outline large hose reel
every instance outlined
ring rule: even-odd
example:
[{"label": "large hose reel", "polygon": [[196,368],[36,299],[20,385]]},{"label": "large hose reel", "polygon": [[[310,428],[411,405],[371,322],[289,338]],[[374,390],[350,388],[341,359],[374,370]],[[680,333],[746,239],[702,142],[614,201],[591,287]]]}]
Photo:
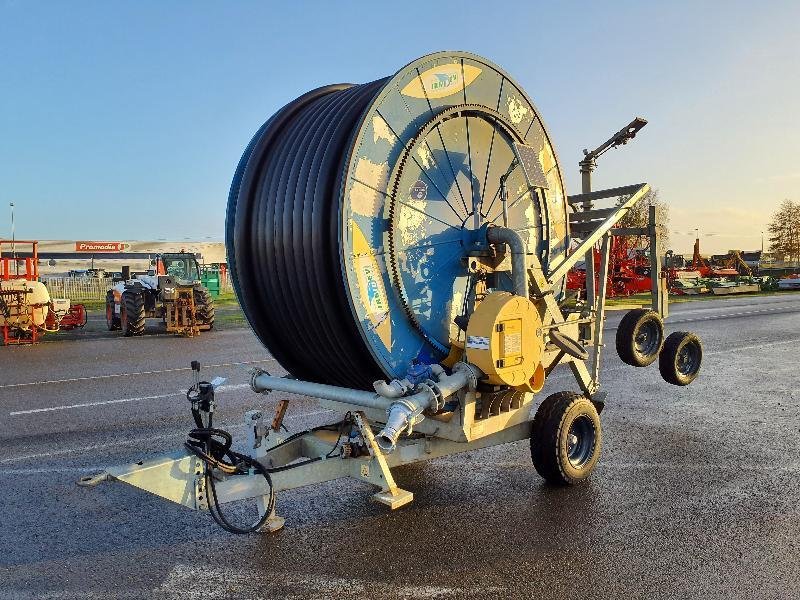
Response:
[{"label": "large hose reel", "polygon": [[[443,52],[420,58],[389,77],[361,85],[333,85],[315,89],[285,105],[258,130],[240,161],[230,191],[226,227],[228,259],[235,290],[254,332],[290,375],[254,370],[250,384],[255,393],[279,392],[317,398],[324,408],[345,413],[341,422],[284,436],[280,431],[287,401],[281,400],[270,428],[261,410],[249,411],[244,422],[253,456],[231,452],[231,435],[212,428],[213,395],[192,397],[196,423],[186,453],[110,470],[108,474],[188,506],[215,510],[218,522],[230,531],[277,530],[284,519],[275,513],[274,491],[347,477],[379,487],[373,499],[395,509],[413,500],[413,493],[396,486],[391,467],[530,438],[532,459],[537,471],[554,484],[572,484],[586,479],[597,462],[602,444],[599,416],[606,395],[598,388],[610,238],[621,233],[616,224],[649,190],[647,183],[585,193],[569,200],[585,210],[569,214],[559,166],[541,118],[522,89],[496,65],[469,53]],[[658,366],[668,382],[686,386],[696,376],[703,350],[695,335],[677,332],[667,338]],[[571,308],[562,300],[565,274],[599,242],[602,256],[599,270],[588,260],[588,273],[602,272],[596,298]],[[559,392],[544,399],[531,422],[531,407],[549,372],[567,362],[582,393]],[[667,308],[658,278],[654,277],[652,316],[627,316],[616,339],[638,352],[634,333]],[[260,518],[245,529],[226,520],[218,505],[259,497]],[[587,170],[602,150],[625,142],[641,127],[638,119],[584,159]],[[657,238],[654,217],[648,228],[622,230],[650,237],[657,272]],[[583,241],[568,255],[570,221]],[[594,200],[621,197],[614,208],[592,209]],[[589,364],[586,347],[595,347]]]},{"label": "large hose reel", "polygon": [[[230,191],[225,239],[234,286],[252,329],[277,360],[296,378],[364,389],[377,379],[402,377],[413,362],[429,364],[442,361],[453,347],[465,347],[469,332],[457,324],[458,317],[469,312],[476,279],[470,268],[473,258],[487,255],[487,228],[503,224],[521,234],[529,253],[534,253],[545,268],[564,254],[568,243],[566,198],[557,159],[541,118],[524,91],[500,68],[481,57],[461,52],[441,52],[418,59],[387,78],[360,85],[339,84],[315,89],[284,106],[259,129],[242,156]],[[517,160],[514,144],[532,148],[545,182],[541,187],[531,186]],[[515,285],[507,271],[488,274],[490,288],[512,292]],[[537,386],[539,375],[531,375],[527,367],[521,390]]]}]

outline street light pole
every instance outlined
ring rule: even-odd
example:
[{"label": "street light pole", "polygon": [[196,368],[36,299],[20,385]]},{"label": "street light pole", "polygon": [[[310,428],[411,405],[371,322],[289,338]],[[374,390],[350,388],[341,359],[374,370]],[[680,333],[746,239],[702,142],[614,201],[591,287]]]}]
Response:
[{"label": "street light pole", "polygon": [[15,206],[13,202],[9,203],[11,214],[11,230],[12,252],[12,256],[14,256],[15,244],[15,229],[14,208]]},{"label": "street light pole", "polygon": [[17,276],[19,273],[19,268],[18,264],[16,260],[15,247],[15,229],[14,208],[15,206],[13,202],[10,202],[11,220],[11,252],[16,274]]}]

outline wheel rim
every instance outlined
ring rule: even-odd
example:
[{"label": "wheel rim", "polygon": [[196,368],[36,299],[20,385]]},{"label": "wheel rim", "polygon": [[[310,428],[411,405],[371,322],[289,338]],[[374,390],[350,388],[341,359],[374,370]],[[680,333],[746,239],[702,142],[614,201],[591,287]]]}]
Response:
[{"label": "wheel rim", "polygon": [[677,371],[684,376],[690,376],[696,373],[699,369],[700,357],[700,351],[696,344],[689,342],[682,346],[677,353],[676,362]]},{"label": "wheel rim", "polygon": [[649,320],[641,324],[635,335],[635,345],[637,353],[643,356],[649,357],[655,355],[659,349],[661,334],[656,320]]},{"label": "wheel rim", "polygon": [[571,423],[567,436],[567,455],[570,465],[574,468],[579,469],[584,467],[590,460],[594,452],[596,440],[596,433],[593,421],[587,415],[580,415]]}]

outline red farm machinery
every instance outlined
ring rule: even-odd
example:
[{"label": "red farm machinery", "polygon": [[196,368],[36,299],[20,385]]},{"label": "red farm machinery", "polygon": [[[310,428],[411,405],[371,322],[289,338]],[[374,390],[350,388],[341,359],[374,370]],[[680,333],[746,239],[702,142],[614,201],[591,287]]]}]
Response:
[{"label": "red farm machinery", "polygon": [[[72,305],[69,299],[52,299],[46,286],[39,280],[38,265],[38,241],[18,241],[0,240],[0,327],[4,345],[32,344],[38,342],[43,333],[84,327],[87,321],[86,308],[81,304]],[[4,248],[9,248],[10,252],[4,252]],[[26,251],[18,251],[18,247],[22,248]]]},{"label": "red farm machinery", "polygon": [[[642,245],[639,237],[616,237],[612,238],[609,259],[607,283],[607,297],[625,297],[637,294],[649,293],[652,287],[649,244]],[[577,267],[568,273],[567,288],[574,291],[586,291],[586,272],[585,267]],[[599,272],[601,261],[601,254],[600,247],[595,247],[592,253],[595,269]],[[595,290],[597,291],[600,282],[595,280]]]}]

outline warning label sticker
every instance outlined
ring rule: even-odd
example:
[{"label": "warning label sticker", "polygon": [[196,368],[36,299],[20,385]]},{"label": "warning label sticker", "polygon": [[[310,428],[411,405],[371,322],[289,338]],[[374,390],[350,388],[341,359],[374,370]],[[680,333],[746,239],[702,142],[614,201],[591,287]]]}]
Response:
[{"label": "warning label sticker", "polygon": [[521,333],[516,333],[514,334],[506,334],[504,337],[504,341],[503,345],[504,349],[504,355],[515,355],[521,353]]},{"label": "warning label sticker", "polygon": [[466,347],[474,349],[488,350],[490,346],[490,341],[489,337],[475,336],[468,336],[467,339]]}]

